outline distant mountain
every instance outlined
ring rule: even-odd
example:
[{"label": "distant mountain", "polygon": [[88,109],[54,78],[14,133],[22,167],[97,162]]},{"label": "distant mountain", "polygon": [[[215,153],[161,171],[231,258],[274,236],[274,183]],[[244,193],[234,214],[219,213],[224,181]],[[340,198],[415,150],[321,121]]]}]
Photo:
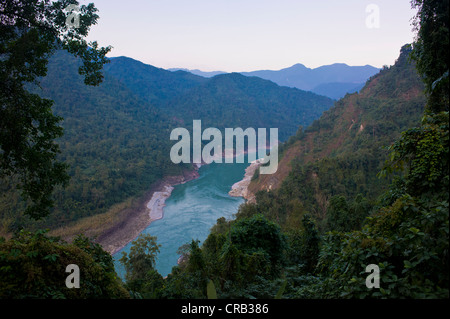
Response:
[{"label": "distant mountain", "polygon": [[210,78],[215,76],[218,75],[227,73],[228,72],[218,71],[210,71],[210,72],[198,70],[199,69],[193,69],[193,70],[182,68],[172,68],[167,70],[172,72],[181,71],[189,72],[195,75],[201,76],[206,78]]},{"label": "distant mountain", "polygon": [[[250,77],[257,77],[271,81],[279,85],[313,92],[317,94],[326,96],[331,98],[337,100],[343,97],[348,93],[353,93],[361,89],[369,78],[381,70],[370,65],[362,66],[351,66],[341,63],[334,63],[336,64],[322,66],[314,69],[308,68],[302,64],[296,64],[288,68],[277,70],[264,70],[248,72],[239,72],[243,75]],[[225,73],[221,71],[205,72],[199,70],[179,69],[169,69],[169,71],[182,71],[189,72],[196,75],[208,78]]]},{"label": "distant mountain", "polygon": [[343,97],[347,93],[351,93],[355,92],[355,88],[362,87],[370,77],[379,72],[379,69],[369,65],[363,66],[351,66],[341,63],[335,63],[335,64],[318,67],[313,69],[305,67],[303,64],[297,64],[291,67],[275,71],[268,70],[264,71],[243,72],[242,74],[248,76],[255,76],[272,81],[282,86],[293,87],[303,90],[310,91],[336,99]]},{"label": "distant mountain", "polygon": [[364,87],[365,83],[358,83],[360,84],[341,82],[343,83],[336,82],[334,83],[327,83],[321,84],[315,87],[312,91],[317,94],[327,96],[333,99],[338,100],[343,97],[347,94],[351,94],[357,92]]}]

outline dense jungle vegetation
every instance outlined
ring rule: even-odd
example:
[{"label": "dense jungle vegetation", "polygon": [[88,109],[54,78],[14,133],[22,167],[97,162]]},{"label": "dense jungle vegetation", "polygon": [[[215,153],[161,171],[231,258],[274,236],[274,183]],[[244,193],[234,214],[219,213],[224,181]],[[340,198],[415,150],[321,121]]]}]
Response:
[{"label": "dense jungle vegetation", "polygon": [[[204,242],[193,241],[179,249],[184,258],[166,279],[154,269],[159,248],[157,238],[142,234],[121,260],[127,271],[125,282],[118,278],[110,254],[81,234],[71,244],[50,236],[36,226],[61,224],[107,209],[108,205],[143,190],[148,181],[179,170],[162,159],[165,144],[162,132],[170,131],[170,125],[190,120],[191,113],[172,118],[153,103],[165,95],[154,95],[150,101],[107,72],[101,73],[109,49],[83,40],[90,28],[98,19],[94,5],[82,6],[82,28],[68,31],[62,8],[77,1],[59,1],[1,1],[0,82],[0,159],[2,228],[15,232],[11,239],[0,238],[0,298],[204,298],[216,296],[223,298],[449,298],[449,293],[449,162],[449,70],[449,1],[412,0],[411,4],[419,10],[414,22],[418,36],[414,44],[404,46],[395,65],[383,70],[369,81],[360,93],[348,95],[311,125],[302,122],[303,109],[296,113],[296,124],[307,128],[292,131],[282,150],[284,157],[297,147],[304,154],[293,159],[289,173],[278,188],[257,192],[256,203],[242,205],[233,220],[219,219]],[[178,97],[164,105],[185,101],[181,96],[209,97],[198,90],[217,88],[217,82],[225,82],[248,90],[261,81],[238,85],[244,78],[236,75],[220,76],[208,82],[183,74],[192,84],[173,88]],[[68,81],[51,81],[42,97],[35,92],[34,82],[39,78],[44,89],[52,66],[47,60],[60,48],[81,59],[71,60],[58,53],[54,56],[64,61],[57,72]],[[77,264],[82,268],[81,289],[70,289],[65,284],[68,264]],[[380,288],[367,289],[367,265],[376,265],[380,271]],[[300,91],[279,92],[290,100],[305,94]],[[271,84],[264,82],[269,99],[273,98]],[[73,79],[73,68],[79,71],[81,78]],[[283,114],[273,118],[273,124],[283,120]],[[118,161],[110,161],[110,156],[118,156]],[[264,120],[247,115],[253,121]],[[260,175],[253,182],[262,183]],[[262,90],[260,99],[267,98]]]}]

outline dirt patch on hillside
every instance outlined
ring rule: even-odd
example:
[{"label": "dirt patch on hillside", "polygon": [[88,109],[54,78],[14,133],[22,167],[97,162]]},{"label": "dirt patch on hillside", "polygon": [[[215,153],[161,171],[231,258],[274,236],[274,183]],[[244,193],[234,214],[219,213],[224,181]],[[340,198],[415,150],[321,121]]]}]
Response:
[{"label": "dirt patch on hillside", "polygon": [[[341,108],[331,109],[327,117],[336,117],[336,125],[333,125],[333,129],[321,129],[317,131],[307,133],[305,137],[299,141],[297,141],[285,151],[284,157],[280,160],[277,173],[269,175],[260,175],[258,180],[251,182],[247,190],[254,195],[257,192],[263,190],[271,190],[279,188],[284,179],[288,176],[292,169],[291,163],[294,159],[298,159],[304,164],[316,161],[328,156],[334,151],[340,148],[345,141],[349,138],[351,128],[357,123],[362,112],[360,108],[356,106],[357,93],[346,98],[347,100],[343,110]],[[320,145],[320,151],[314,153],[314,151]]]}]

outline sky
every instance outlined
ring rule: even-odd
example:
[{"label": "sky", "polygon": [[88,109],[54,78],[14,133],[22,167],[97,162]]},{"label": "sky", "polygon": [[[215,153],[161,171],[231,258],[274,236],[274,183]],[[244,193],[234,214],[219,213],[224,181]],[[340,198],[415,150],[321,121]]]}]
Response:
[{"label": "sky", "polygon": [[394,64],[399,55],[401,46],[414,40],[411,21],[416,12],[411,8],[410,0],[127,0],[81,0],[80,4],[94,3],[99,10],[99,23],[91,29],[88,40],[97,40],[101,46],[114,46],[108,57],[126,56],[160,68],[183,68],[210,71],[241,72],[259,70],[278,70],[300,63],[310,68],[337,63],[344,63],[354,66],[368,64],[377,67]]}]

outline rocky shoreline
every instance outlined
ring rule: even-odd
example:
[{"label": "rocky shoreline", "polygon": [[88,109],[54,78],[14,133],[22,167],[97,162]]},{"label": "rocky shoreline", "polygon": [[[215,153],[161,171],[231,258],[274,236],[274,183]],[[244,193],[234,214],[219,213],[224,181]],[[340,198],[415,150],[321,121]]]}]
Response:
[{"label": "rocky shoreline", "polygon": [[254,196],[250,191],[249,193],[248,187],[256,171],[261,165],[262,163],[260,159],[253,161],[250,166],[246,168],[244,178],[240,181],[232,185],[232,187],[230,191],[229,190],[229,195],[235,197],[242,197],[248,201],[248,202],[252,202],[255,200]]}]

